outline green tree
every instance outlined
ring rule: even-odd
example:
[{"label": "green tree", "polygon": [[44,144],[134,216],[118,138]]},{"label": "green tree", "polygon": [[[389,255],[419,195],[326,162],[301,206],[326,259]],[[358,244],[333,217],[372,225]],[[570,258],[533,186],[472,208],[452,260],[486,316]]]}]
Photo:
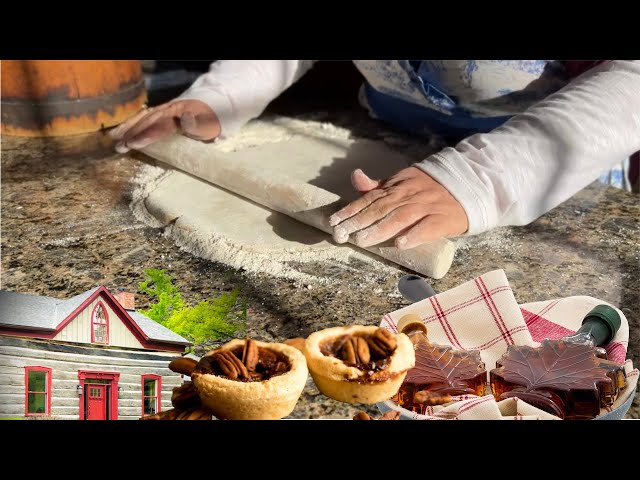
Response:
[{"label": "green tree", "polygon": [[244,334],[246,327],[246,306],[242,305],[238,310],[239,289],[228,294],[224,293],[218,297],[202,301],[192,307],[187,307],[175,312],[166,323],[166,327],[197,344],[210,343],[219,339],[232,337],[236,334]]},{"label": "green tree", "polygon": [[139,289],[157,300],[157,303],[152,303],[149,309],[140,312],[159,323],[166,326],[168,319],[176,312],[180,311],[184,306],[184,302],[179,291],[179,287],[172,284],[173,277],[165,272],[165,270],[150,268],[145,270],[145,280],[139,284]]},{"label": "green tree", "polygon": [[240,300],[240,290],[235,290],[229,293],[224,293],[217,297],[204,300],[193,306],[186,305],[180,294],[178,287],[173,285],[173,278],[163,270],[153,269],[145,269],[145,281],[139,284],[140,290],[156,299],[158,303],[151,303],[149,310],[141,310],[142,313],[192,342],[195,347],[191,350],[201,354],[210,346],[220,341],[225,341],[235,336],[244,336],[246,332],[246,303]]}]

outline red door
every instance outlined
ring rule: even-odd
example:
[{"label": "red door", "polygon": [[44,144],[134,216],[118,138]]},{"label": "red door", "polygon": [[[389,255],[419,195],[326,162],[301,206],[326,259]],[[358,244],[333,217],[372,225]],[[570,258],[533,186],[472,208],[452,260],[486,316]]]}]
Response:
[{"label": "red door", "polygon": [[86,420],[106,420],[106,385],[88,384],[84,388],[88,391],[87,402],[87,407]]}]

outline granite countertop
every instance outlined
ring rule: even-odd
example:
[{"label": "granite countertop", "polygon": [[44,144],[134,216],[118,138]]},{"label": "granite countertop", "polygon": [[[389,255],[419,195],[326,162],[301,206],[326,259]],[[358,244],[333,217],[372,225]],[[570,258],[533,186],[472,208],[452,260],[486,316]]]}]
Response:
[{"label": "granite countertop", "polygon": [[[200,259],[179,249],[158,229],[149,227],[136,220],[130,210],[132,179],[147,160],[142,155],[120,156],[113,153],[111,142],[105,135],[47,139],[2,137],[1,190],[2,289],[66,299],[102,284],[112,291],[121,286],[135,293],[146,268],[165,268],[174,276],[188,302],[239,288],[248,305],[248,335],[269,342],[308,334],[324,327],[354,323],[378,324],[383,314],[409,304],[397,293],[396,281],[408,271],[398,266],[396,275],[367,271],[367,282],[358,281],[367,265],[331,266],[332,284],[309,287],[266,275],[249,275],[222,264]],[[436,291],[444,291],[498,267],[505,271],[519,304],[573,295],[591,295],[616,305],[627,315],[631,333],[628,357],[640,366],[640,202],[637,196],[595,183],[527,227],[502,228],[461,242],[453,264],[446,277],[431,282]],[[376,407],[343,404],[324,397],[309,380],[292,418],[348,418],[361,409],[378,416]],[[626,417],[640,419],[640,393]],[[137,294],[136,308],[144,308],[149,299]],[[309,269],[325,269],[327,265],[311,265]]]}]

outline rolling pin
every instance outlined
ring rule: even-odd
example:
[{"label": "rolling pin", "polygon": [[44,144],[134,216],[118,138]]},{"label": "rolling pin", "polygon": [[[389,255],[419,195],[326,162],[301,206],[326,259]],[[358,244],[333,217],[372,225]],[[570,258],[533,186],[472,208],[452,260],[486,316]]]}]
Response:
[{"label": "rolling pin", "polygon": [[[328,222],[328,217],[347,203],[343,196],[312,184],[308,178],[296,178],[294,165],[305,160],[293,158],[291,162],[292,168],[285,169],[276,162],[269,162],[269,158],[283,155],[283,149],[245,149],[241,152],[228,153],[217,150],[214,144],[196,141],[180,135],[175,135],[145,147],[142,152],[162,162],[215,185],[330,234],[334,231]],[[363,249],[419,273],[435,279],[442,278],[448,271],[454,258],[455,244],[444,238],[406,250],[399,250],[389,242]],[[296,143],[288,142],[286,156]],[[299,149],[306,148],[305,144],[301,142]]]}]

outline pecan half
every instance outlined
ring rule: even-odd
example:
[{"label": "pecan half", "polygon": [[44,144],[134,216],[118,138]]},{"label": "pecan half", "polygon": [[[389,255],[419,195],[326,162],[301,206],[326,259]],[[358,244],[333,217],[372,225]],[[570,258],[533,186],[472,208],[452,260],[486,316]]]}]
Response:
[{"label": "pecan half", "polygon": [[259,359],[259,354],[258,347],[256,341],[251,339],[247,338],[245,344],[242,357],[242,361],[246,368],[250,372],[254,371],[258,363]]},{"label": "pecan half", "polygon": [[188,383],[179,387],[175,387],[172,391],[171,403],[174,407],[181,410],[185,410],[201,406],[201,401],[198,393],[194,385],[190,383]]},{"label": "pecan half", "polygon": [[[400,417],[400,412],[395,410],[389,410],[382,415],[378,420],[398,420]],[[353,418],[353,420],[376,420],[372,417],[367,414],[367,413],[363,411],[359,411]]]},{"label": "pecan half", "polygon": [[379,420],[399,420],[400,416],[401,415],[399,411],[395,410],[389,410],[382,415]]},{"label": "pecan half", "polygon": [[193,359],[185,357],[177,357],[172,360],[169,364],[169,369],[177,373],[189,376],[192,374],[197,364],[197,361]]},{"label": "pecan half", "polygon": [[351,340],[353,341],[355,350],[357,355],[358,363],[361,364],[368,364],[370,360],[370,350],[368,346],[367,342],[364,338],[360,337],[355,337]]},{"label": "pecan half", "polygon": [[140,420],[213,420],[213,414],[207,410],[200,408],[192,408],[187,410],[170,409],[170,410],[159,412],[153,415],[149,415],[141,417]]},{"label": "pecan half", "polygon": [[345,340],[345,341],[341,349],[340,356],[342,360],[346,363],[356,364],[356,353],[354,347],[351,336]]},{"label": "pecan half", "polygon": [[421,390],[414,394],[413,402],[429,406],[441,405],[452,401],[452,397],[447,394],[443,395],[439,393],[426,390]]},{"label": "pecan half", "polygon": [[212,356],[212,360],[217,364],[220,370],[224,375],[233,380],[242,379],[249,379],[249,373],[245,365],[230,351],[226,350],[217,353]]},{"label": "pecan half", "polygon": [[368,343],[369,349],[379,358],[384,358],[390,356],[395,350],[397,346],[397,343],[392,333],[383,328],[378,328],[370,338],[369,336]]},{"label": "pecan half", "polygon": [[367,414],[367,413],[363,411],[359,411],[353,418],[353,420],[372,420],[372,417]]},{"label": "pecan half", "polygon": [[346,363],[350,363],[356,365],[369,363],[371,357],[368,344],[364,338],[356,336],[346,338],[341,350],[341,359]]},{"label": "pecan half", "polygon": [[176,420],[212,420],[212,413],[204,409],[194,408],[180,413],[176,418]]},{"label": "pecan half", "polygon": [[170,409],[170,410],[158,412],[158,413],[141,417],[140,416],[140,420],[175,420],[180,413],[180,411],[176,409]]},{"label": "pecan half", "polygon": [[223,352],[227,359],[233,363],[238,373],[238,378],[245,379],[249,378],[249,373],[246,367],[239,358],[234,355],[231,351]]},{"label": "pecan half", "polygon": [[215,353],[211,358],[211,362],[217,366],[217,371],[228,377],[232,379],[237,379],[238,373],[233,363],[234,362],[229,361],[226,356],[222,353]]}]

